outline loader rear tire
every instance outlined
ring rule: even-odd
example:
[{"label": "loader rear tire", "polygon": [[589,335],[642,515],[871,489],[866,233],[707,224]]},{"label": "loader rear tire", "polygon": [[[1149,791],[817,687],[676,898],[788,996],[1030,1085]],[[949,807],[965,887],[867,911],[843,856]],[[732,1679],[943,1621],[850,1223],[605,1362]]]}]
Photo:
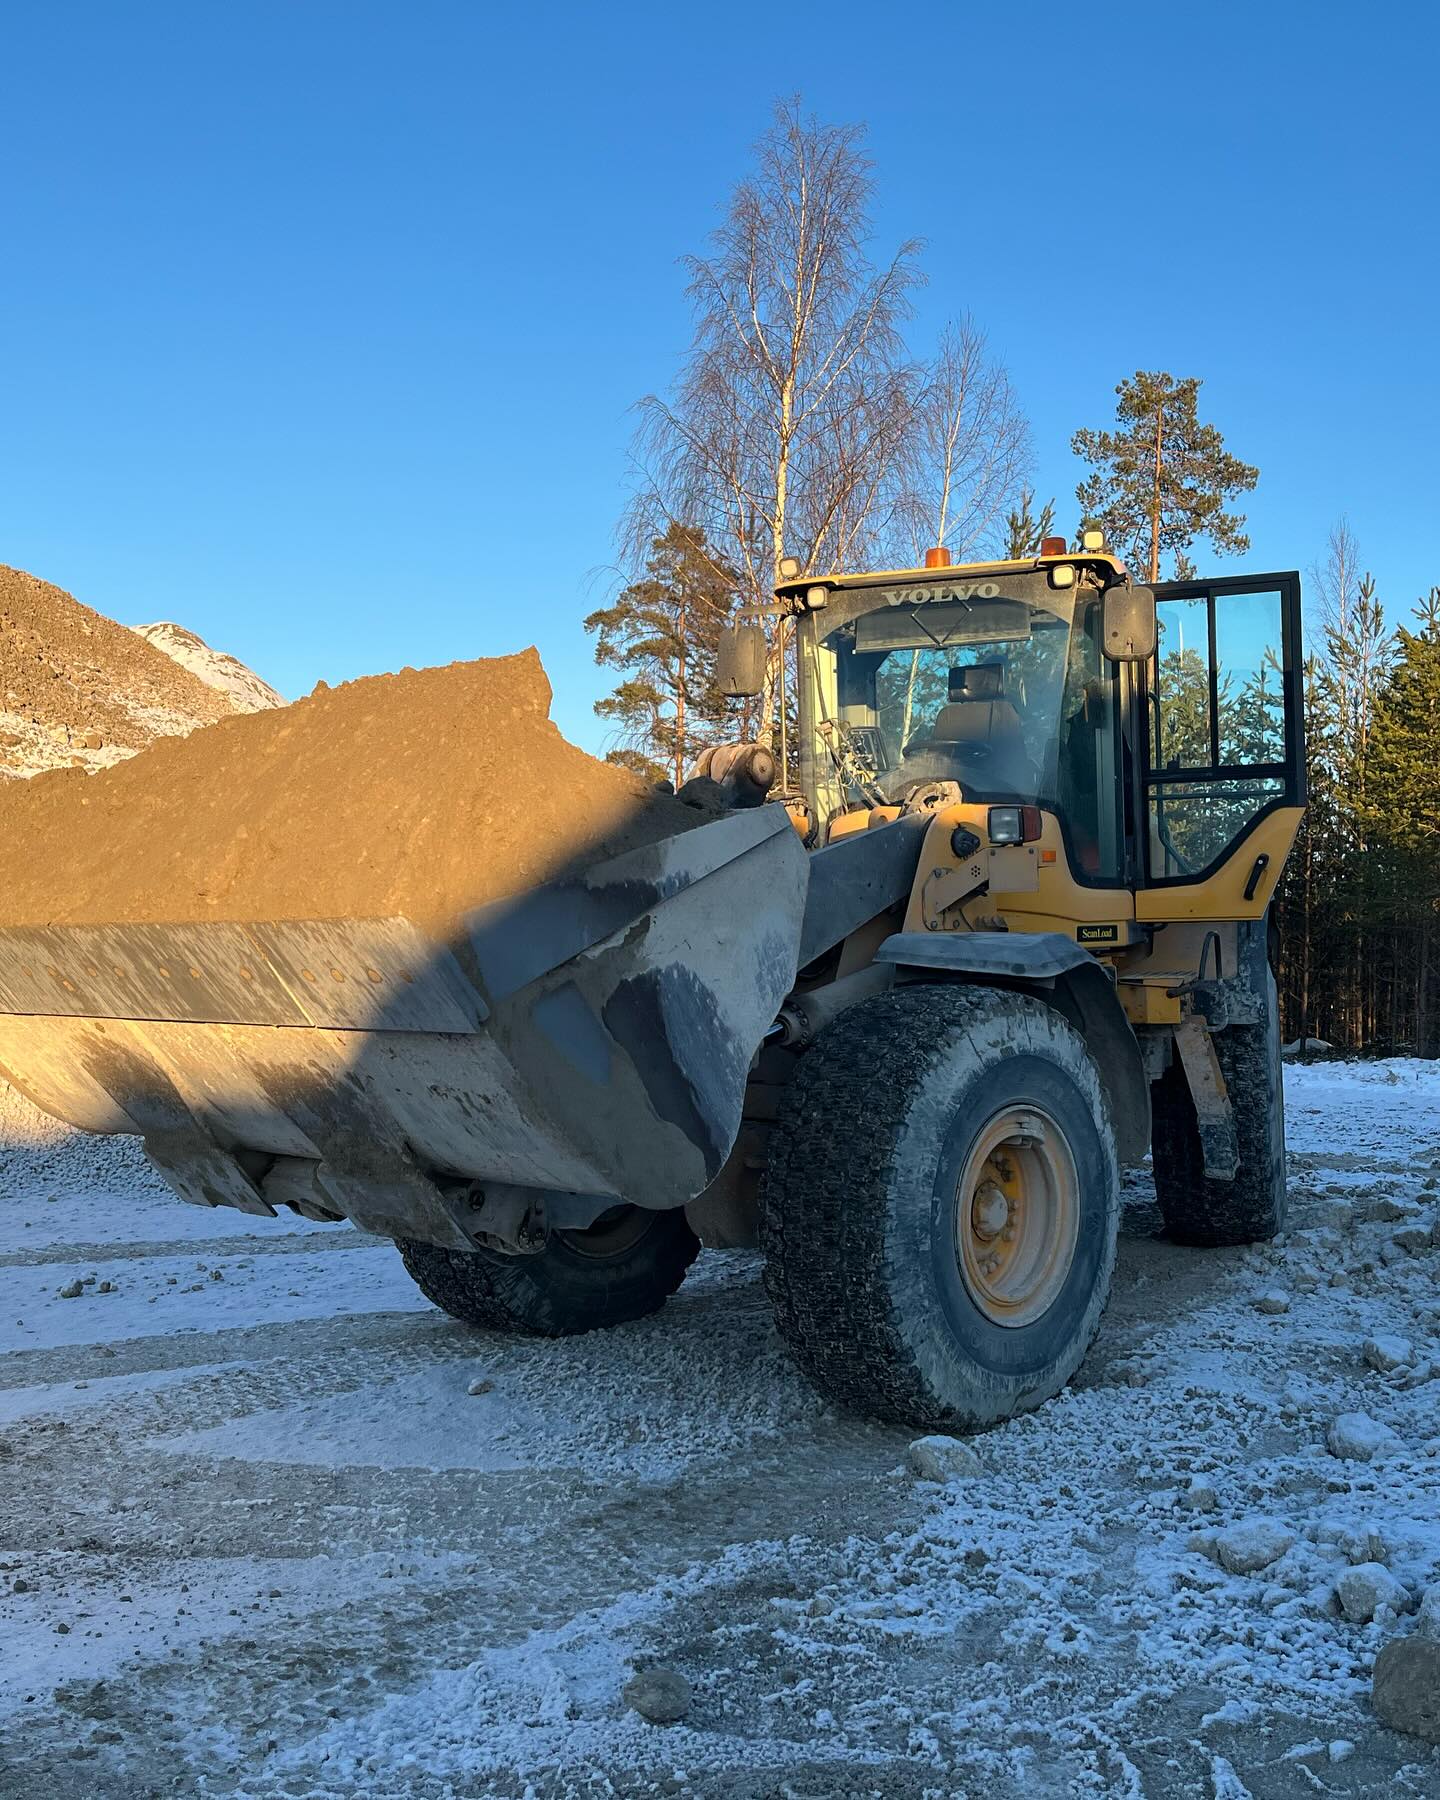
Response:
[{"label": "loader rear tire", "polygon": [[1093,1339],[1108,1296],[1121,1209],[1116,1146],[1101,1081],[1082,1039],[1060,1015],[1032,996],[994,990],[915,985],[852,1006],[804,1054],[782,1101],[762,1190],[761,1239],[776,1322],[802,1369],[825,1397],[866,1414],[929,1428],[977,1430],[1039,1405],[1069,1380]]},{"label": "loader rear tire", "polygon": [[1237,1138],[1238,1170],[1231,1183],[1207,1179],[1194,1106],[1179,1055],[1152,1089],[1152,1165],[1157,1199],[1168,1237],[1181,1244],[1203,1247],[1234,1246],[1273,1239],[1284,1227],[1287,1208],[1283,1092],[1277,993],[1273,976],[1267,971],[1266,1018],[1260,1023],[1234,1026],[1215,1034],[1213,1043],[1231,1101]]},{"label": "loader rear tire", "polygon": [[654,1313],[678,1289],[701,1247],[682,1210],[659,1212],[620,1207],[585,1231],[552,1231],[544,1250],[530,1255],[511,1255],[480,1249],[463,1253],[412,1240],[396,1240],[406,1268],[425,1296],[453,1317],[471,1325],[517,1335],[564,1337],[618,1325]]}]

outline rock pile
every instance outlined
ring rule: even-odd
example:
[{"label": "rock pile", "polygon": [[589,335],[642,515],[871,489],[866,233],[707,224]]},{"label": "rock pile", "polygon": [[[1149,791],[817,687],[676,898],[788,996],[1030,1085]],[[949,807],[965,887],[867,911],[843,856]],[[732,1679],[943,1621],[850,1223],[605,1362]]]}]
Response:
[{"label": "rock pile", "polygon": [[21,571],[0,564],[0,775],[28,775],[54,768],[96,769],[115,764],[163,736],[177,735],[234,714],[235,707],[225,695],[135,633],[83,605],[58,588]]},{"label": "rock pile", "polygon": [[285,698],[236,657],[215,649],[197,634],[170,620],[132,627],[134,631],[204,683],[226,695],[234,711],[243,712],[263,710],[284,705]]}]

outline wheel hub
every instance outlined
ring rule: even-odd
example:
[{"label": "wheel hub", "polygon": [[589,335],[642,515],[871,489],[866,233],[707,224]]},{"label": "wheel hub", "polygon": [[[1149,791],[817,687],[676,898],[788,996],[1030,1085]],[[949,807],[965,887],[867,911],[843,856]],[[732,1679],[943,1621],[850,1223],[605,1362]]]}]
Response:
[{"label": "wheel hub", "polygon": [[972,1206],[972,1228],[977,1238],[988,1243],[1000,1235],[1008,1224],[1010,1216],[1010,1203],[1003,1189],[994,1180],[984,1180],[976,1190]]},{"label": "wheel hub", "polygon": [[557,1230],[554,1234],[580,1255],[597,1261],[625,1255],[652,1228],[658,1215],[633,1206],[621,1205],[602,1213],[589,1227]]},{"label": "wheel hub", "polygon": [[1010,1106],[991,1116],[975,1135],[957,1183],[955,1224],[960,1272],[970,1297],[990,1322],[1007,1327],[1025,1326],[1042,1316],[1060,1294],[1073,1261],[1079,1233],[1079,1187],[1073,1154],[1062,1130],[1051,1116],[1031,1106]]}]

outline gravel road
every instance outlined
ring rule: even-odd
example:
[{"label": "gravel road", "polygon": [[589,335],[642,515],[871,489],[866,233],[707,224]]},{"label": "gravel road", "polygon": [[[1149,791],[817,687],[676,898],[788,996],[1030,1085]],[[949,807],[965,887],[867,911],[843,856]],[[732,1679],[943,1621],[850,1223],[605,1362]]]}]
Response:
[{"label": "gravel road", "polygon": [[[389,1247],[349,1230],[193,1211],[169,1198],[127,1140],[88,1140],[53,1126],[0,1088],[0,1797],[138,1800],[142,1796],[648,1796],[1284,1796],[1440,1793],[1440,1749],[1376,1723],[1369,1672],[1380,1646],[1426,1629],[1415,1608],[1440,1577],[1440,1242],[1430,1241],[1440,1181],[1440,1079],[1434,1065],[1400,1061],[1288,1072],[1293,1220],[1289,1237],[1264,1251],[1199,1253],[1162,1242],[1143,1178],[1134,1182],[1114,1299],[1077,1385],[1041,1412],[975,1441],[983,1471],[942,1486],[909,1473],[906,1433],[835,1414],[793,1372],[770,1327],[755,1257],[710,1252],[656,1320],[561,1345],[517,1342],[463,1328],[427,1306]],[[659,1664],[689,1684],[683,1721],[651,1725],[621,1698],[634,1672]],[[1363,1414],[1370,1458],[1336,1454],[1336,1420]]]}]

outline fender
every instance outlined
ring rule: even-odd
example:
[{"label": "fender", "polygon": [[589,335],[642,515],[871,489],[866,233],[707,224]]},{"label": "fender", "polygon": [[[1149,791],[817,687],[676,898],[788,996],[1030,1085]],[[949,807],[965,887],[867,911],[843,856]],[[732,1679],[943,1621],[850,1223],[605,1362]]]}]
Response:
[{"label": "fender", "polygon": [[876,951],[876,961],[896,965],[898,979],[911,969],[923,978],[969,979],[1028,989],[1062,1014],[1084,1037],[1108,1098],[1120,1162],[1140,1164],[1149,1151],[1151,1127],[1150,1094],[1140,1047],[1106,969],[1088,951],[1061,933],[969,932],[949,933],[903,932],[885,939]]}]

